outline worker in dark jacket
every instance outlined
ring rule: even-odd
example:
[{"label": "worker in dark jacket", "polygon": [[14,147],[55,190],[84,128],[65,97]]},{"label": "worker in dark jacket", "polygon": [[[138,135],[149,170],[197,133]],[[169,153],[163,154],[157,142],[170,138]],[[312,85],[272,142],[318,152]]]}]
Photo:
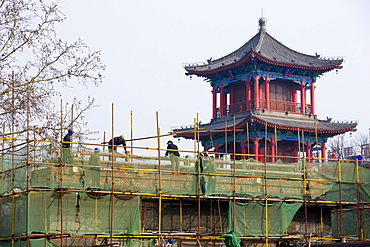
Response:
[{"label": "worker in dark jacket", "polygon": [[112,152],[112,148],[115,151],[117,151],[117,146],[122,145],[123,145],[123,147],[125,151],[125,153],[127,153],[126,146],[126,142],[123,135],[118,136],[120,137],[115,137],[108,142],[108,148],[109,152]]},{"label": "worker in dark jacket", "polygon": [[178,151],[178,148],[170,139],[167,143],[167,150],[165,154],[165,156],[169,156],[171,163],[172,171],[180,171],[180,166],[179,157],[180,155]]},{"label": "worker in dark jacket", "polygon": [[[173,145],[173,143],[170,139],[167,143],[167,150],[165,154],[165,156],[168,156],[170,154],[174,154],[174,155],[179,157],[180,156],[178,150],[177,152],[178,148],[174,143]],[[172,150],[169,150],[170,149]]]}]

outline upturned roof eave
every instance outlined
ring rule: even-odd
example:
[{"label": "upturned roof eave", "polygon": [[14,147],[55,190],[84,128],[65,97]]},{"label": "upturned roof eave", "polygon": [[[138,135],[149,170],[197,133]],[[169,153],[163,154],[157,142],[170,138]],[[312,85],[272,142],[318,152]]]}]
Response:
[{"label": "upturned roof eave", "polygon": [[[322,134],[338,134],[350,131],[355,129],[357,125],[356,123],[355,123],[350,126],[344,128],[332,130],[326,129],[319,129],[314,127],[310,128],[294,127],[290,126],[278,125],[261,119],[256,116],[249,116],[237,124],[236,123],[235,128],[239,128],[243,127],[246,123],[252,119],[260,124],[269,126],[270,127],[276,127],[277,129],[296,130],[294,131],[302,130],[308,132],[314,132]],[[211,134],[220,132],[221,130],[226,131],[233,131],[233,126],[229,127],[211,130],[207,129],[203,130],[198,134],[201,136],[206,136]],[[193,133],[181,133],[182,132],[187,130],[183,128],[181,132],[177,134],[175,129],[174,134],[179,136],[182,137],[186,137],[190,138],[195,134]],[[204,127],[211,124],[210,122],[209,124],[202,125]]]},{"label": "upturned roof eave", "polygon": [[314,70],[318,71],[323,70],[333,69],[339,66],[343,63],[343,60],[339,60],[337,61],[339,62],[329,66],[323,66],[317,67],[311,66],[307,66],[296,64],[284,63],[276,61],[274,61],[261,55],[254,51],[250,51],[250,52],[246,54],[243,58],[236,62],[231,64],[222,66],[214,69],[211,69],[200,71],[193,70],[184,68],[190,76],[190,74],[194,75],[205,76],[216,73],[222,71],[228,70],[242,65],[244,63],[250,58],[252,54],[262,61],[270,64],[287,67],[292,68],[296,68]]}]

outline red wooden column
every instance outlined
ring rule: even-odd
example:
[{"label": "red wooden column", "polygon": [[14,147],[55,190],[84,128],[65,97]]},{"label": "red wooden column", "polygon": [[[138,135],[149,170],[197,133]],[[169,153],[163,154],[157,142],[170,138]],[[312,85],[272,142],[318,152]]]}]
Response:
[{"label": "red wooden column", "polygon": [[312,162],[312,152],[310,144],[311,146],[311,142],[306,142],[306,157],[308,158],[307,161],[308,162]]},{"label": "red wooden column", "polygon": [[259,156],[256,155],[259,155],[259,148],[258,141],[258,137],[253,137],[254,144],[253,147],[253,152],[256,156],[254,158],[255,160],[259,160]]},{"label": "red wooden column", "polygon": [[[246,146],[246,142],[244,141],[247,141],[243,139],[241,142],[242,146],[241,144],[241,152],[242,154],[246,154],[247,152]],[[242,161],[243,160],[247,159],[246,156],[241,156]]]},{"label": "red wooden column", "polygon": [[306,106],[306,91],[304,85],[305,85],[304,81],[301,81],[300,89],[301,91],[301,113],[303,114],[307,113],[305,112]]},{"label": "red wooden column", "polygon": [[[326,143],[324,142],[322,143],[321,144],[321,158],[326,159],[327,158],[326,153]],[[322,160],[322,162],[327,162],[324,160]]]},{"label": "red wooden column", "polygon": [[296,85],[297,84],[293,83],[292,90],[292,100],[294,103],[294,110],[295,108],[294,112],[297,112],[297,92]]},{"label": "red wooden column", "polygon": [[258,109],[260,108],[259,105],[259,77],[260,76],[256,75],[254,77],[253,75],[254,81],[254,109]]},{"label": "red wooden column", "polygon": [[275,140],[274,138],[270,138],[270,156],[271,154],[270,162],[275,162],[275,156],[274,158],[275,154]]},{"label": "red wooden column", "polygon": [[266,76],[265,79],[265,93],[266,105],[265,109],[268,110],[270,109],[270,82],[269,77]]},{"label": "red wooden column", "polygon": [[315,85],[314,87],[314,82],[311,82],[310,86],[310,90],[311,106],[311,114],[314,115],[315,115],[315,91],[314,93],[315,89],[314,91]]},{"label": "red wooden column", "polygon": [[213,99],[212,106],[213,104],[213,118],[216,118],[217,116],[217,86],[214,86],[212,91]]},{"label": "red wooden column", "polygon": [[245,81],[246,85],[245,89],[246,91],[245,93],[246,97],[246,110],[250,110],[251,108],[251,92],[250,81],[250,77],[249,77],[247,78],[246,79],[246,83]]},{"label": "red wooden column", "polygon": [[226,97],[224,89],[224,85],[220,85],[220,116],[224,116],[225,114],[226,101]]}]

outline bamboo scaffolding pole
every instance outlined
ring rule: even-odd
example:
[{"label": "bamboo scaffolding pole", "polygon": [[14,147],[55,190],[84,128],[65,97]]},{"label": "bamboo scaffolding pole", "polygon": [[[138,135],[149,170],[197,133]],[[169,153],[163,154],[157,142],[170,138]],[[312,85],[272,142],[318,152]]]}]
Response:
[{"label": "bamboo scaffolding pole", "polygon": [[[103,143],[106,143],[106,131],[104,131],[103,136]],[[105,149],[106,145],[103,145],[103,152],[105,152]]]},{"label": "bamboo scaffolding pole", "polygon": [[342,209],[343,211],[342,205],[343,207],[342,200],[342,183],[341,168],[341,164],[339,160],[338,161],[338,174],[339,192],[339,209],[340,207],[339,214],[339,235],[342,236],[343,234],[343,225],[342,218],[343,220]]},{"label": "bamboo scaffolding pole", "polygon": [[[318,145],[318,136],[317,127],[317,123],[315,120],[314,124],[314,128],[315,134],[316,145]],[[319,151],[317,147],[315,147],[316,149],[316,157],[319,157]]]},{"label": "bamboo scaffolding pole", "polygon": [[235,232],[236,226],[236,188],[236,139],[235,124],[236,126],[235,116],[233,116],[233,154],[233,229]]},{"label": "bamboo scaffolding pole", "polygon": [[[63,170],[64,158],[63,141],[63,101],[61,98],[60,103],[60,129],[61,129],[60,133],[61,143],[60,147],[61,151],[60,173],[60,188],[63,188]],[[60,223],[61,231],[60,233],[63,237],[64,223],[63,225],[64,221],[64,198],[63,189],[61,189],[59,193],[60,199],[60,206],[61,204],[60,211]],[[61,238],[61,247],[65,246],[64,245],[64,240],[65,239]]]},{"label": "bamboo scaffolding pole", "polygon": [[184,231],[183,230],[183,211],[182,198],[180,198],[180,207],[179,214],[180,228],[180,232]]},{"label": "bamboo scaffolding pole", "polygon": [[225,119],[224,123],[224,127],[225,143],[225,148],[224,148],[226,155],[228,152],[228,137],[227,126],[227,122]]},{"label": "bamboo scaffolding pole", "polygon": [[268,194],[267,175],[267,160],[266,156],[267,138],[267,124],[265,124],[265,129],[264,152],[264,187],[265,205],[265,245],[266,247],[268,246],[269,228],[269,219],[268,200]]},{"label": "bamboo scaffolding pole", "polygon": [[246,131],[247,145],[247,153],[250,154],[250,143],[249,128],[249,124],[247,121],[246,126]]},{"label": "bamboo scaffolding pole", "polygon": [[159,115],[157,110],[156,112],[156,121],[157,137],[158,163],[158,190],[159,194],[158,209],[158,233],[159,233],[158,237],[158,241],[160,241],[161,232],[162,216],[162,186],[161,171],[160,146],[161,148],[160,141],[160,134]]},{"label": "bamboo scaffolding pole", "polygon": [[[274,145],[275,143],[275,156],[278,157],[278,146],[277,131],[277,127],[278,126],[274,125],[274,136],[275,140]],[[275,160],[276,162],[276,157]]]},{"label": "bamboo scaffolding pole", "polygon": [[112,103],[111,108],[111,127],[112,143],[111,150],[112,154],[111,159],[111,203],[110,222],[110,244],[113,244],[113,236],[114,216],[114,201],[115,181],[114,173],[115,151],[114,135],[115,131],[115,114],[114,103]]},{"label": "bamboo scaffolding pole", "polygon": [[[27,103],[26,108],[27,106],[26,115],[26,130],[27,128],[26,137],[27,141],[26,162],[26,190],[28,191],[30,187],[30,144],[29,140],[30,132],[29,134],[30,128],[30,96],[29,94],[30,90],[27,90]],[[29,224],[29,219],[30,218],[26,217],[26,221],[27,229]],[[26,247],[29,247],[29,241],[26,241]],[[26,236],[28,239],[28,231],[26,231]]]},{"label": "bamboo scaffolding pole", "polygon": [[196,132],[197,136],[196,140],[197,144],[197,152],[198,170],[197,179],[198,183],[197,190],[197,213],[198,211],[197,218],[197,225],[198,223],[197,230],[197,241],[198,247],[201,247],[201,244],[199,238],[201,234],[200,226],[201,216],[201,204],[200,200],[201,192],[201,178],[200,173],[203,172],[199,169],[201,168],[200,165],[202,161],[200,155],[200,144],[199,119],[199,115],[197,112],[196,117]]},{"label": "bamboo scaffolding pole", "polygon": [[362,232],[361,221],[362,223],[361,209],[360,205],[361,199],[361,195],[359,185],[359,163],[357,159],[356,160],[355,172],[356,186],[356,193],[357,205],[358,229],[358,237],[361,239],[363,239]]},{"label": "bamboo scaffolding pole", "polygon": [[[306,166],[306,153],[304,149],[305,149],[305,139],[304,130],[301,130],[302,142],[302,161],[303,175],[303,179],[302,183],[303,189],[304,207],[304,211],[305,229],[305,236],[309,235],[308,234],[308,218],[307,199],[307,187],[308,181],[305,179],[307,179]],[[306,241],[307,243],[307,239],[306,237]]]},{"label": "bamboo scaffolding pole", "polygon": [[[12,148],[12,162],[11,160],[12,168],[12,175],[11,173],[12,180],[11,184],[12,188],[12,194],[16,193],[15,192],[15,169],[14,171],[15,166],[15,162],[14,158],[15,148],[14,134],[15,130],[15,98],[14,94],[15,82],[15,75],[13,70],[12,73],[12,91],[11,95],[12,101],[12,112],[11,123],[12,121],[11,128],[11,135],[12,139],[13,139],[11,144]],[[13,238],[15,231],[15,199],[16,198],[12,197],[12,206],[11,210],[12,218],[11,228],[12,240],[12,247],[14,246],[14,238]]]},{"label": "bamboo scaffolding pole", "polygon": [[196,156],[197,152],[197,142],[196,144],[197,136],[197,120],[195,117],[193,120],[194,131],[193,129],[194,137],[194,141],[193,143],[194,147],[193,151],[194,149],[194,156]]},{"label": "bamboo scaffolding pole", "polygon": [[131,109],[130,114],[130,137],[131,141],[130,139],[131,146],[131,150],[130,151],[132,155],[133,153],[133,112]]}]

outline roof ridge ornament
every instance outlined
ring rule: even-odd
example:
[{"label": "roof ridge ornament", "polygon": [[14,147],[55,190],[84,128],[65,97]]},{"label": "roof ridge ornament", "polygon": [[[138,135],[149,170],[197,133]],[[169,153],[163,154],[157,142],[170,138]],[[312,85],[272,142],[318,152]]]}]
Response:
[{"label": "roof ridge ornament", "polygon": [[267,19],[265,17],[261,17],[259,20],[259,32],[263,32],[261,31],[265,32],[266,31],[266,27]]}]

